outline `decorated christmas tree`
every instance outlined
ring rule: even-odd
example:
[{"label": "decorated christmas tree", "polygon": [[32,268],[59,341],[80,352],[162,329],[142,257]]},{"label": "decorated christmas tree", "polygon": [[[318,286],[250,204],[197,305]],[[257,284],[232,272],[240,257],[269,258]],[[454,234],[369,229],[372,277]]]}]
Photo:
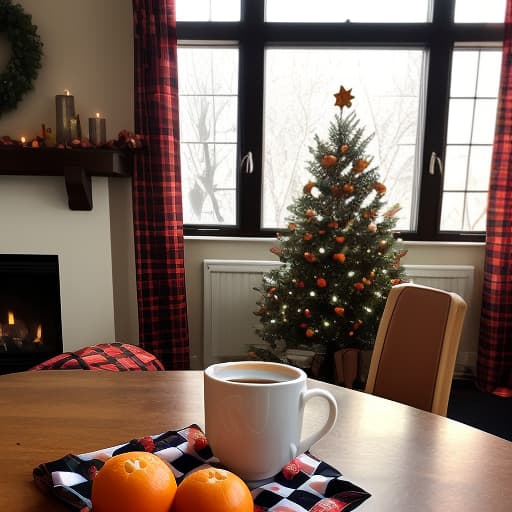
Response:
[{"label": "decorated christmas tree", "polygon": [[259,310],[254,313],[260,318],[259,334],[267,348],[253,347],[252,355],[261,358],[291,362],[287,356],[288,349],[307,349],[324,354],[327,361],[340,349],[352,347],[364,349],[372,348],[380,319],[390,287],[405,278],[400,258],[405,255],[393,233],[400,207],[395,205],[386,208],[385,198],[386,188],[379,180],[378,168],[366,152],[372,136],[366,137],[355,112],[346,112],[352,103],[351,89],[341,88],[335,96],[340,112],[331,123],[326,142],[315,136],[315,146],[310,148],[313,158],[308,165],[310,180],[304,185],[302,194],[287,208],[291,212],[286,230],[278,234],[279,246],[272,248],[272,252],[279,256],[282,266],[265,274],[260,290]]}]

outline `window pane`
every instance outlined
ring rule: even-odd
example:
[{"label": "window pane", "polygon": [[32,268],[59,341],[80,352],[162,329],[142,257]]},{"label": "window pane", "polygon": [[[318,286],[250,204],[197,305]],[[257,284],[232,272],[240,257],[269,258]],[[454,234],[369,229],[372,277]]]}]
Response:
[{"label": "window pane", "polygon": [[176,0],[176,21],[240,21],[240,0]]},{"label": "window pane", "polygon": [[471,147],[471,150],[469,164],[469,173],[467,186],[468,190],[487,192],[489,185],[490,174],[492,159],[492,155],[493,149],[491,145],[486,146],[475,146]]},{"label": "window pane", "polygon": [[478,231],[485,231],[486,225],[486,193],[457,193],[451,192],[445,194],[441,218],[441,222],[445,231],[467,232]]},{"label": "window pane", "polygon": [[489,51],[482,51],[480,52],[477,94],[480,97],[490,97],[494,98],[498,96],[500,79],[501,75],[500,71],[501,67],[501,58],[502,56],[500,51],[491,50]]},{"label": "window pane", "polygon": [[178,64],[180,99],[181,172],[182,176],[184,219],[184,224],[235,225],[237,216],[236,207],[237,132],[238,104],[238,49],[232,48],[179,47],[178,52]]},{"label": "window pane", "polygon": [[492,144],[494,139],[495,123],[496,119],[497,99],[477,99],[475,104],[473,132],[472,137],[472,143],[479,144]]},{"label": "window pane", "polygon": [[466,200],[467,201],[464,219],[464,223],[462,227],[462,231],[485,231],[486,227],[486,218],[487,192],[482,193],[468,193]]},{"label": "window pane", "polygon": [[503,23],[505,18],[505,12],[506,0],[456,0],[455,9],[455,22],[468,23]]},{"label": "window pane", "polygon": [[459,51],[453,53],[452,67],[451,88],[450,93],[451,97],[458,97],[473,98],[475,95],[475,85],[477,81],[478,63],[479,52],[475,51]]},{"label": "window pane", "polygon": [[463,145],[453,145],[446,148],[444,180],[444,190],[464,190],[466,186],[466,182],[469,156],[469,146]]},{"label": "window pane", "polygon": [[[485,231],[487,194],[491,165],[493,140],[495,127],[501,58],[501,50],[467,50],[455,50],[453,58],[451,97],[449,107],[448,129],[443,188],[441,222],[440,227],[441,231]],[[468,99],[459,99],[467,95]],[[466,70],[463,63],[467,64]]]},{"label": "window pane", "polygon": [[470,99],[450,99],[449,111],[448,130],[447,140],[448,144],[469,144],[471,140],[472,123],[474,108],[474,100]]},{"label": "window pane", "polygon": [[[388,204],[400,203],[402,208],[397,229],[412,230],[415,223],[413,197],[417,182],[417,138],[421,98],[420,93],[424,53],[418,50],[294,49],[269,49],[266,53],[264,122],[263,203],[263,228],[278,228],[284,226],[288,207],[308,180],[306,165],[310,158],[309,147],[313,145],[315,133],[325,140],[331,122],[339,109],[334,107],[333,95],[341,85],[354,91],[353,107],[367,135],[376,134],[367,151],[379,167],[381,179],[388,189]],[[332,70],[342,70],[345,81],[340,83],[340,75]]]},{"label": "window pane", "polygon": [[265,17],[268,22],[375,22],[383,23],[390,22],[424,22],[428,21],[429,0],[356,0],[317,0],[313,3],[309,0],[266,0],[266,12]]}]

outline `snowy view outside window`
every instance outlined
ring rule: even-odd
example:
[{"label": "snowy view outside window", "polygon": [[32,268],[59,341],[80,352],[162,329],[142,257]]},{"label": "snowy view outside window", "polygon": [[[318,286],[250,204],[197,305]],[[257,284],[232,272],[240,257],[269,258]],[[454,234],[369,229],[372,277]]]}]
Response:
[{"label": "snowy view outside window", "polygon": [[447,144],[445,152],[445,164],[441,221],[440,231],[484,231],[486,227],[486,207],[493,145],[501,62],[501,51],[461,49],[454,52],[453,58],[448,125]]},{"label": "snowy view outside window", "polygon": [[[397,230],[415,230],[423,147],[425,90],[428,51],[416,48],[271,48],[265,49],[262,175],[262,228],[278,229],[286,225],[287,209],[309,178],[306,169],[314,134],[325,139],[330,121],[338,111],[334,106],[334,95],[341,85],[354,92],[353,108],[367,135],[375,134],[368,150],[388,190],[388,204],[398,202],[402,206]],[[180,46],[178,50],[181,156],[185,224],[231,226],[237,223],[237,178],[241,162],[237,161],[239,52],[235,42],[230,46]],[[495,49],[463,48],[454,51],[450,96],[447,143],[444,153],[443,196],[440,231],[484,231],[486,199],[492,151],[501,59],[501,51]],[[428,22],[431,10],[429,0],[361,0],[357,2],[340,0],[316,0],[312,10],[310,0],[266,0],[265,20],[269,22],[332,22],[349,20],[363,22]],[[240,21],[241,10],[240,0],[177,0],[177,21]],[[505,0],[456,0],[455,19],[459,23],[504,21]]]},{"label": "snowy view outside window", "polygon": [[178,48],[180,132],[184,222],[194,224],[234,225],[236,221],[236,174],[238,166],[236,159],[237,151],[238,75],[238,50],[231,48]]},{"label": "snowy view outside window", "polygon": [[313,145],[314,134],[318,134],[321,139],[326,139],[329,124],[340,109],[334,107],[334,95],[341,85],[351,90],[354,97],[352,108],[360,120],[367,136],[376,134],[368,149],[369,156],[374,158],[373,163],[379,166],[382,182],[386,184],[389,205],[398,202],[402,205],[401,222],[396,229],[410,229],[413,189],[416,183],[417,137],[420,107],[420,88],[423,66],[423,52],[418,50],[272,49],[266,52],[265,108],[264,115],[264,156],[263,227],[276,228],[285,225],[286,208],[301,191],[308,178],[306,164],[311,158],[308,148]]}]

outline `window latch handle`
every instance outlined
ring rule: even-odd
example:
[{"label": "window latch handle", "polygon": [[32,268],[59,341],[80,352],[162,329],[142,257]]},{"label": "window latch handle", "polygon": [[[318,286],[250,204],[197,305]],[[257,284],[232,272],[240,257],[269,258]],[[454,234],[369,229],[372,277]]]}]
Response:
[{"label": "window latch handle", "polygon": [[442,162],[440,158],[436,153],[437,152],[432,152],[431,155],[429,165],[429,174],[433,176],[433,175],[435,175],[436,164],[438,168],[441,176],[443,173],[443,169]]},{"label": "window latch handle", "polygon": [[252,174],[254,170],[253,157],[252,152],[248,151],[244,156],[241,161],[241,165],[245,174]]}]

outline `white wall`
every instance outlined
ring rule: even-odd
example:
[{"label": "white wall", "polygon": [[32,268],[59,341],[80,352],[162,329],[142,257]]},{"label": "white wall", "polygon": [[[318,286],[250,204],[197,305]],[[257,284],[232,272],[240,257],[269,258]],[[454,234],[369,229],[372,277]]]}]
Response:
[{"label": "white wall", "polygon": [[[92,343],[112,341],[116,338],[114,315],[114,299],[121,281],[121,305],[129,296],[133,307],[135,303],[135,291],[133,266],[133,245],[130,241],[131,210],[125,208],[124,215],[117,211],[118,225],[114,229],[117,246],[111,251],[111,206],[127,204],[126,197],[130,198],[130,180],[113,180],[110,187],[108,178],[93,178],[93,210],[89,212],[69,211],[63,177],[28,177],[0,176],[0,253],[55,254],[59,255],[64,350],[72,350]],[[83,132],[87,136],[87,118],[100,111],[107,119],[108,138],[114,138],[122,128],[133,129],[133,60],[132,5],[130,0],[87,0],[19,0],[26,13],[31,14],[44,45],[43,66],[35,83],[35,89],[24,97],[16,110],[0,118],[0,136],[7,135],[18,139],[22,136],[30,138],[38,134],[42,122],[55,130],[55,95],[68,88],[75,97],[75,110],[81,116]],[[131,332],[121,331],[123,339],[137,341],[137,323],[124,315],[123,326],[128,325]],[[0,62],[7,62],[10,50],[3,38],[0,43]],[[123,280],[113,271],[112,253],[120,259],[115,268],[126,273]],[[122,190],[125,199],[119,200],[117,190]]]}]

